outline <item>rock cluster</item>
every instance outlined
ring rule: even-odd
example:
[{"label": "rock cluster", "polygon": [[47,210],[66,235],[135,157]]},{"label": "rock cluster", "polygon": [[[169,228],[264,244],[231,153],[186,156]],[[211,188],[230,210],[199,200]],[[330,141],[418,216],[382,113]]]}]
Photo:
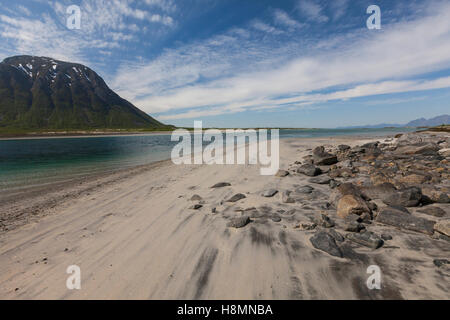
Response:
[{"label": "rock cluster", "polygon": [[[287,228],[310,235],[309,240],[311,246],[336,258],[363,259],[361,254],[352,250],[359,247],[365,250],[385,250],[385,242],[400,240],[400,233],[413,233],[422,237],[429,237],[431,241],[442,241],[446,244],[450,239],[450,220],[448,216],[450,209],[450,156],[447,151],[450,142],[448,137],[421,133],[410,133],[401,135],[383,142],[376,141],[357,146],[339,145],[335,147],[320,146],[313,149],[310,154],[289,165],[287,170],[280,169],[276,174],[278,182],[292,182],[291,187],[274,189],[273,186],[254,193],[266,203],[260,207],[243,208],[238,206],[252,201],[247,195],[252,193],[225,193],[219,212],[215,206],[211,212],[223,214],[229,228],[244,228],[251,222],[250,231],[255,232],[255,226],[276,223],[276,227]],[[197,202],[190,209],[200,210],[205,203],[200,195],[194,194],[189,200]],[[218,182],[210,188],[216,188],[233,187],[227,182]],[[436,264],[445,264],[440,259]]]},{"label": "rock cluster", "polygon": [[[314,185],[328,185],[330,189],[328,202],[330,207],[326,214],[319,214],[311,219],[317,231],[310,239],[312,246],[336,257],[345,257],[342,245],[329,231],[339,229],[346,233],[344,243],[348,241],[373,249],[381,248],[385,241],[390,241],[393,237],[388,234],[378,235],[370,229],[378,225],[394,229],[389,233],[408,232],[416,232],[430,236],[434,239],[450,240],[450,221],[447,216],[450,209],[449,193],[450,189],[450,156],[446,150],[449,144],[449,137],[419,133],[412,133],[399,136],[384,143],[378,141],[352,147],[345,145],[328,148],[320,146],[312,150],[312,154],[303,158],[303,162],[296,162],[295,173],[309,177],[308,181],[313,186],[302,186],[294,190],[283,191],[282,199],[284,203],[301,202],[297,200],[301,194],[301,200],[318,198],[324,194],[314,197]],[[305,225],[299,224],[298,229],[313,230]],[[308,209],[323,209],[313,207],[308,205]],[[334,224],[333,217],[337,220]]]}]

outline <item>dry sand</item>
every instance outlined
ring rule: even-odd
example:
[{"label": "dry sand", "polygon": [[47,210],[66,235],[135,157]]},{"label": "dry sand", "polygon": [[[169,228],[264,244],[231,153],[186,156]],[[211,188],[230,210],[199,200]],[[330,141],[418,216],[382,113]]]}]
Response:
[{"label": "dry sand", "polygon": [[[238,230],[226,227],[229,218],[241,214],[234,209],[266,205],[274,210],[299,208],[299,204],[282,204],[280,193],[271,198],[262,197],[261,192],[271,187],[283,191],[306,183],[306,176],[291,175],[284,178],[260,175],[258,166],[240,165],[187,165],[179,166],[166,162],[84,182],[81,186],[45,194],[35,191],[40,202],[31,197],[26,205],[27,195],[9,196],[8,206],[15,208],[11,214],[10,230],[0,233],[0,299],[366,299],[448,299],[450,290],[448,273],[435,267],[432,260],[436,258],[448,258],[448,244],[414,232],[390,233],[395,238],[376,251],[352,244],[356,254],[354,259],[335,258],[312,247],[309,239],[315,231],[302,231],[292,228],[292,223],[306,218],[307,211],[299,210],[292,216],[283,216],[280,222],[267,221],[253,222]],[[281,168],[285,168],[306,154],[308,149],[320,144],[346,143],[352,145],[364,142],[355,138],[335,138],[316,139],[287,139],[280,142]],[[382,290],[369,290],[366,285],[367,267],[372,264],[380,266],[382,273]],[[66,267],[77,264],[81,269],[81,290],[67,290],[66,285]],[[194,203],[188,199],[195,194],[201,195],[205,202],[200,210],[187,209]],[[219,203],[239,191],[248,197],[234,204]],[[230,187],[211,189],[212,184],[223,181],[232,183]],[[374,225],[372,231],[381,232],[387,227]],[[53,208],[43,208],[46,200],[53,204]],[[37,207],[34,215],[27,209]],[[218,210],[212,214],[213,206]]]}]

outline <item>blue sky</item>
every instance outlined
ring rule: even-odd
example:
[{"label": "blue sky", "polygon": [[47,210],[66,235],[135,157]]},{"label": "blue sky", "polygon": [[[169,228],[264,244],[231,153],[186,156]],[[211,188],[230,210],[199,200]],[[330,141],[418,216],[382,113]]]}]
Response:
[{"label": "blue sky", "polygon": [[[184,126],[192,126],[194,120],[203,120],[204,126],[237,127],[277,126],[286,127],[334,127],[383,123],[404,123],[420,117],[431,117],[450,112],[450,1],[380,0],[292,0],[278,1],[256,0],[81,0],[20,0],[10,1],[0,0],[0,58],[22,54],[45,56],[85,64],[100,74],[111,88],[143,110],[163,122]],[[377,4],[381,10],[381,30],[369,30],[366,26],[367,6]],[[67,7],[74,4],[81,8],[81,30],[71,30],[66,27]]]}]

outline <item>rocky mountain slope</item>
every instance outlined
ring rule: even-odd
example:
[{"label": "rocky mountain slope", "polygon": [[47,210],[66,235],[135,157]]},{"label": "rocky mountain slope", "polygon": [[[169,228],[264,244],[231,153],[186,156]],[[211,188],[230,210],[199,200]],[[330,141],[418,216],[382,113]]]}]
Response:
[{"label": "rocky mountain slope", "polygon": [[17,56],[4,59],[0,64],[0,128],[41,129],[83,129],[106,128],[162,128],[167,127],[143,112],[111,90],[100,76],[89,68],[80,64],[64,62],[45,57],[25,56]]},{"label": "rocky mountain slope", "polygon": [[405,125],[407,126],[413,127],[430,126],[438,126],[443,125],[450,124],[450,115],[443,115],[428,119],[422,118],[414,120]]}]

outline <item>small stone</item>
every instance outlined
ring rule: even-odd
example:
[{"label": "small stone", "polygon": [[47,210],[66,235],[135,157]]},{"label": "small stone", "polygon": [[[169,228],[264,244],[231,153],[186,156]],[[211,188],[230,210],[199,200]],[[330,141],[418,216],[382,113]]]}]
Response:
[{"label": "small stone", "polygon": [[295,203],[295,199],[291,197],[290,198],[291,191],[284,191],[281,196],[283,204],[284,203]]},{"label": "small stone", "polygon": [[275,222],[280,222],[282,220],[279,216],[275,215],[271,217],[271,220]]},{"label": "small stone", "polygon": [[289,171],[283,170],[278,170],[278,172],[276,174],[277,177],[287,177],[285,176],[289,175]]},{"label": "small stone", "polygon": [[314,188],[308,185],[307,185],[299,187],[295,191],[295,193],[302,194],[310,194],[314,189]]},{"label": "small stone", "polygon": [[231,184],[227,182],[221,182],[217,183],[210,188],[219,188],[229,186],[231,186]]},{"label": "small stone", "polygon": [[393,238],[391,235],[387,234],[381,234],[381,238],[386,241],[388,240],[392,240]]},{"label": "small stone", "polygon": [[316,176],[320,174],[321,174],[321,170],[317,167],[313,165],[309,164],[305,164],[297,168],[297,173],[301,173],[308,176]]},{"label": "small stone", "polygon": [[324,214],[320,214],[314,217],[314,222],[318,224],[320,226],[326,228],[330,228],[335,226],[335,224],[333,220],[326,215]]},{"label": "small stone", "polygon": [[363,233],[351,233],[347,234],[347,238],[352,241],[357,243],[368,247],[373,249],[377,249],[383,245],[383,241],[379,236],[372,232],[367,231]]},{"label": "small stone", "polygon": [[316,228],[317,226],[317,224],[312,222],[304,221],[302,223],[302,221],[295,225],[301,230],[312,230]]},{"label": "small stone", "polygon": [[445,265],[446,265],[450,264],[450,261],[446,259],[434,259],[433,262],[435,265],[436,266],[440,268],[441,267]]},{"label": "small stone", "polygon": [[236,202],[242,199],[246,198],[246,196],[245,195],[241,193],[237,193],[227,200],[225,201],[228,202]]},{"label": "small stone", "polygon": [[241,228],[245,226],[252,221],[250,219],[248,216],[243,216],[241,217],[234,218],[226,225],[229,227],[237,228]]},{"label": "small stone", "polygon": [[262,194],[262,196],[267,197],[272,197],[279,192],[277,191],[279,190],[273,189],[269,189],[265,191]]},{"label": "small stone", "polygon": [[202,197],[200,195],[196,194],[195,194],[189,199],[192,201],[198,201],[202,200]]},{"label": "small stone", "polygon": [[314,177],[309,179],[308,181],[312,183],[319,184],[329,184],[331,180],[330,176],[322,175],[320,176]]},{"label": "small stone", "polygon": [[345,231],[352,232],[360,232],[361,230],[365,229],[364,225],[361,224],[356,221],[352,221],[352,222],[347,223],[345,227]]}]

